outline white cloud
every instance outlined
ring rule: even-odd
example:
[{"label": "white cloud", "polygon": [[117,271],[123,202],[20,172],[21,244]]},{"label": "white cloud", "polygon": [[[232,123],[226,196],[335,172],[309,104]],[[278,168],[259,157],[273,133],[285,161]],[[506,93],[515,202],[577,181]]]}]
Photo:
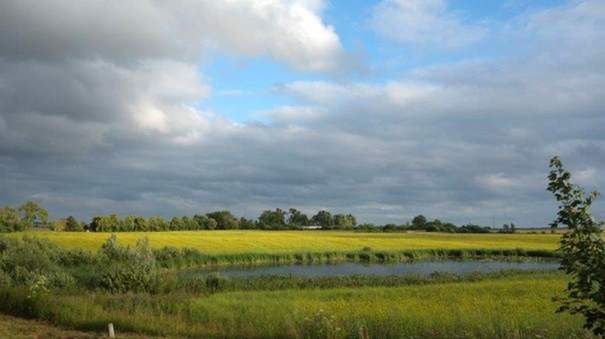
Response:
[{"label": "white cloud", "polygon": [[270,111],[261,113],[271,119],[272,122],[278,124],[284,123],[286,125],[294,121],[298,123],[306,123],[319,120],[322,118],[322,112],[317,109],[312,107],[298,106],[282,106],[274,109]]},{"label": "white cloud", "polygon": [[73,3],[60,0],[26,1],[4,1],[0,3],[0,46],[3,56],[17,59],[30,58],[59,60],[65,58],[100,58],[107,61],[126,63],[148,58],[184,60],[197,62],[199,58],[217,49],[248,57],[267,55],[294,68],[306,71],[331,72],[341,68],[346,58],[338,36],[332,27],[324,23],[320,15],[324,1],[290,0],[169,1],[146,0],[122,2],[110,2],[95,0]]},{"label": "white cloud", "polygon": [[476,179],[479,184],[489,189],[498,191],[499,190],[506,190],[517,187],[520,183],[518,181],[512,178],[508,177],[501,173],[496,174],[482,175]]},{"label": "white cloud", "polygon": [[486,34],[486,28],[465,23],[463,17],[448,10],[446,0],[383,0],[374,8],[371,20],[371,25],[378,33],[394,41],[406,44],[429,46],[439,48],[456,48],[474,43],[482,39]]},{"label": "white cloud", "polygon": [[578,170],[574,172],[574,177],[573,175],[574,180],[576,180],[578,184],[584,185],[593,186],[595,182],[595,177],[598,173],[597,169],[591,168],[586,168],[584,169]]}]

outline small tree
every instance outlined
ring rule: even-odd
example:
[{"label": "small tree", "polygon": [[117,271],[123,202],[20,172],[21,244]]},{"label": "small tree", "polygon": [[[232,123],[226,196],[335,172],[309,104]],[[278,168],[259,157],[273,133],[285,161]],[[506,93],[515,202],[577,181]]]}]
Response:
[{"label": "small tree", "polygon": [[238,219],[235,218],[230,211],[226,210],[221,211],[217,211],[210,213],[206,214],[207,217],[215,220],[217,224],[216,227],[218,229],[239,229],[239,224]]},{"label": "small tree", "polygon": [[412,225],[413,229],[423,229],[425,226],[427,222],[427,218],[422,215],[418,215],[412,219]]},{"label": "small tree", "polygon": [[274,211],[268,210],[263,211],[258,219],[260,225],[265,229],[278,228],[282,228],[285,224],[285,218],[286,212],[278,208]]},{"label": "small tree", "polygon": [[19,207],[19,211],[21,214],[21,218],[25,224],[26,227],[30,227],[32,226],[39,227],[46,226],[48,221],[48,211],[36,202],[28,201]]},{"label": "small tree", "polygon": [[559,204],[557,217],[551,225],[554,229],[560,225],[568,226],[569,231],[562,236],[559,250],[562,255],[561,269],[571,276],[571,280],[568,284],[566,297],[557,299],[563,302],[557,312],[567,311],[573,314],[582,314],[586,321],[584,327],[591,330],[597,335],[605,335],[605,243],[602,238],[602,232],[601,225],[594,220],[590,210],[591,203],[598,197],[599,193],[595,192],[586,195],[582,189],[571,182],[571,174],[563,168],[562,161],[557,157],[550,159],[550,172],[548,178],[549,182],[547,190],[553,193]]},{"label": "small tree", "polygon": [[346,214],[337,214],[333,216],[333,222],[334,228],[339,229],[348,229],[352,228],[357,224],[356,220],[354,216],[350,214],[344,215]]},{"label": "small tree", "polygon": [[183,229],[183,222],[181,218],[177,217],[173,217],[170,222],[169,227],[170,230],[174,231]]},{"label": "small tree", "polygon": [[245,218],[246,217],[241,217],[239,221],[240,229],[255,229],[256,227],[256,225],[253,220]]},{"label": "small tree", "polygon": [[327,229],[332,229],[333,227],[333,219],[331,213],[327,211],[323,210],[322,210],[312,217],[311,222],[312,224],[322,226],[322,228]]},{"label": "small tree", "polygon": [[23,222],[17,209],[8,206],[4,207],[0,207],[0,232],[12,232],[19,231],[23,230],[24,226],[24,222]]},{"label": "small tree", "polygon": [[305,226],[309,224],[309,218],[305,214],[298,210],[294,208],[290,208],[289,211],[288,224],[292,226]]},{"label": "small tree", "polygon": [[65,221],[65,225],[64,230],[67,231],[73,231],[71,232],[79,231],[83,231],[83,225],[79,222],[72,216],[69,216]]}]

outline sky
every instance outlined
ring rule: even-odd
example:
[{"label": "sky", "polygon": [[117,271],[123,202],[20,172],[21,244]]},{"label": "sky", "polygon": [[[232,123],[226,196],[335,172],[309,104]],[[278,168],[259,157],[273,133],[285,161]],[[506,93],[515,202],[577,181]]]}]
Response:
[{"label": "sky", "polygon": [[[545,186],[549,158],[559,154],[576,182],[588,190],[605,190],[605,0],[565,1],[330,0],[118,1],[9,0],[0,2],[0,205],[17,205],[27,200],[39,201],[57,218],[72,215],[85,220],[95,215],[112,213],[170,217],[228,209],[238,216],[257,217],[263,209],[295,207],[311,215],[319,209],[355,214],[360,222],[403,224],[418,214],[462,224],[545,226],[555,218],[556,205]],[[603,198],[592,206],[596,218],[605,219]]]}]

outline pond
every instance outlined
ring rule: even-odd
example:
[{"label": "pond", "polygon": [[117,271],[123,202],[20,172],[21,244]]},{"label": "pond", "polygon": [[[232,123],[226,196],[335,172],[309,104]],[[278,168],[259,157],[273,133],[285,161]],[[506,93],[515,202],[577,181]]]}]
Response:
[{"label": "pond", "polygon": [[239,267],[227,267],[189,271],[186,275],[206,275],[212,273],[217,273],[222,277],[242,278],[260,276],[275,276],[318,277],[344,276],[348,275],[403,276],[410,275],[426,277],[436,272],[452,273],[460,275],[464,275],[475,272],[486,273],[504,270],[520,270],[524,271],[545,270],[556,270],[559,266],[558,261],[544,261],[540,260],[526,261],[484,260],[438,260],[436,261],[418,261],[401,263],[385,264],[350,263],[298,265],[257,266]]}]

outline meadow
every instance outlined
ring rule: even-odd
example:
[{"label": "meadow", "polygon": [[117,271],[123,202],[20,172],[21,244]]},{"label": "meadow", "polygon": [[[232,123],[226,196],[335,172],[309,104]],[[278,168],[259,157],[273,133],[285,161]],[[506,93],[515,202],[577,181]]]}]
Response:
[{"label": "meadow", "polygon": [[[120,243],[132,245],[139,239],[146,237],[154,248],[170,247],[195,249],[205,254],[214,255],[255,253],[272,254],[336,252],[349,252],[369,248],[373,251],[392,251],[426,249],[517,249],[554,251],[558,246],[560,234],[461,234],[414,232],[398,233],[370,233],[335,231],[270,231],[248,230],[241,231],[229,230],[224,231],[215,230],[209,231],[143,232],[115,233]],[[27,235],[46,238],[62,247],[98,250],[111,233],[29,231],[6,234],[7,236],[20,237]]]},{"label": "meadow", "polygon": [[[592,338],[590,334],[582,329],[582,317],[555,313],[556,305],[551,298],[564,289],[566,278],[557,272],[528,275],[510,275],[496,279],[411,286],[314,289],[292,289],[276,291],[239,291],[218,293],[207,295],[182,294],[154,295],[58,294],[29,306],[37,316],[61,326],[87,331],[98,331],[111,321],[122,331],[141,333],[152,336],[222,338],[226,337],[267,338],[347,338],[364,337],[359,333],[367,333],[370,338],[565,338]],[[11,304],[26,303],[26,296],[4,291],[0,296],[5,310]]]},{"label": "meadow", "polygon": [[[275,259],[310,259],[311,263],[327,260],[385,261],[437,257],[497,256],[528,257],[549,257],[555,254],[560,234],[456,234],[409,232],[405,233],[366,233],[331,231],[204,231],[129,233],[116,233],[120,246],[133,244],[146,236],[153,251],[125,252],[112,262],[106,255],[123,251],[125,247],[99,250],[110,234],[102,233],[30,231],[8,234],[3,237],[29,239],[13,251],[8,249],[19,244],[5,243],[5,254],[18,259],[15,263],[24,267],[41,267],[37,260],[21,259],[47,257],[52,259],[43,272],[58,286],[39,289],[40,275],[33,274],[33,284],[19,284],[17,279],[21,276],[28,278],[30,270],[7,270],[6,285],[0,289],[0,312],[21,317],[41,319],[66,329],[99,333],[112,321],[119,331],[146,336],[207,338],[453,338],[593,338],[582,326],[582,317],[555,313],[557,305],[552,298],[563,291],[568,278],[558,271],[500,272],[462,276],[441,273],[428,278],[387,276],[345,276],[325,278],[276,277],[228,278],[209,275],[193,279],[176,273],[182,268],[211,263],[217,258],[232,258],[222,264],[238,264],[238,258]],[[129,284],[129,274],[135,274],[132,279],[146,279],[147,275],[139,275],[138,267],[147,263],[148,254],[157,266],[157,281],[142,280],[150,289],[136,290],[124,285],[126,289],[107,289],[115,282]],[[46,244],[32,240],[31,236],[48,240]]]}]

